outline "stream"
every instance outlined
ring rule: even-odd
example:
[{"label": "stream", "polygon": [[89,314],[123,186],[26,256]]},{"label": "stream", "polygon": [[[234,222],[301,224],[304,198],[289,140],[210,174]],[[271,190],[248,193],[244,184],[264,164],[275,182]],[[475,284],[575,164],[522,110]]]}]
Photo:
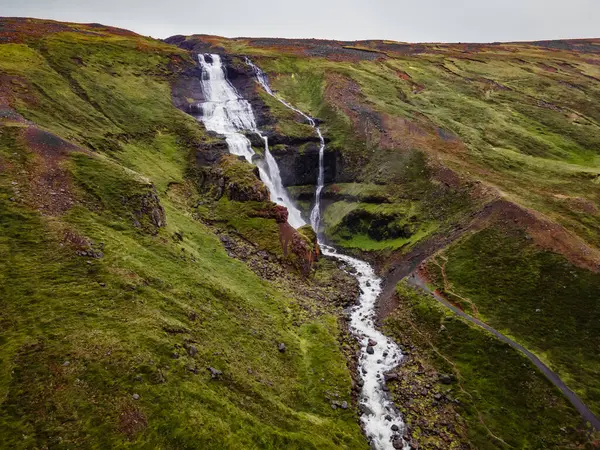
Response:
[{"label": "stream", "polygon": [[[286,107],[295,112],[313,127],[320,140],[318,176],[314,205],[310,213],[310,224],[317,234],[317,238],[323,254],[341,260],[358,282],[361,292],[357,304],[350,310],[350,330],[360,343],[361,350],[358,362],[358,377],[361,390],[358,398],[361,423],[373,449],[381,450],[396,449],[408,450],[411,446],[403,438],[405,425],[400,414],[391,401],[385,388],[385,374],[399,364],[403,356],[397,344],[380,332],[376,326],[375,307],[382,290],[381,281],[367,262],[339,253],[334,247],[324,244],[321,229],[321,193],[324,186],[324,154],[326,145],[321,130],[313,118],[291,105],[271,89],[266,74],[246,57],[246,62],[253,70],[256,80],[266,92]],[[282,183],[279,168],[269,149],[268,139],[259,131],[250,103],[241,96],[227,79],[226,71],[218,54],[199,54],[198,58],[202,71],[201,83],[205,100],[199,107],[203,114],[197,119],[203,122],[207,130],[213,131],[225,137],[230,153],[244,157],[248,161],[258,166],[261,179],[267,187],[272,201],[286,207],[289,213],[289,223],[296,229],[306,224],[300,212],[291,200]],[[434,296],[439,301],[459,315],[494,334],[498,338],[525,354],[569,399],[586,420],[596,429],[600,429],[600,421],[562,381],[559,377],[536,357],[520,345],[483,323],[465,314],[438,296]],[[255,133],[264,140],[264,156],[257,155],[252,148],[250,141],[244,133],[249,131]],[[415,274],[408,280],[413,284],[425,289],[425,285]]]},{"label": "stream", "polygon": [[[385,389],[384,374],[397,366],[403,357],[398,346],[375,327],[375,305],[381,290],[381,281],[367,262],[339,253],[334,248],[323,243],[320,232],[321,216],[320,200],[324,182],[324,163],[325,141],[315,120],[286,102],[273,92],[263,71],[247,59],[246,63],[253,69],[257,81],[267,93],[304,118],[314,129],[320,140],[318,178],[315,195],[315,203],[310,215],[310,223],[317,235],[323,254],[336,258],[352,268],[351,272],[359,283],[361,291],[357,304],[351,310],[350,330],[360,342],[361,349],[358,365],[359,384],[361,388],[359,399],[360,418],[372,448],[379,450],[398,449],[409,449],[408,443],[402,438],[405,426],[401,416],[391,401]],[[206,129],[224,136],[230,153],[237,155],[258,166],[261,179],[267,187],[272,201],[288,208],[290,225],[296,228],[306,224],[299,211],[291,200],[282,184],[278,166],[269,149],[268,140],[259,130],[250,103],[241,96],[227,79],[225,68],[218,54],[199,54],[198,59],[202,72],[201,85],[205,100],[199,107],[203,114],[196,118],[205,125]],[[255,133],[264,141],[264,157],[260,158],[253,150],[250,141],[245,135],[247,131]]]},{"label": "stream", "polygon": [[391,449],[409,449],[408,443],[402,438],[405,426],[401,416],[391,401],[385,389],[385,373],[391,370],[399,364],[402,358],[402,354],[397,344],[380,332],[375,325],[375,306],[381,290],[381,280],[376,276],[372,267],[367,262],[340,253],[334,248],[324,243],[320,232],[321,218],[321,193],[324,186],[324,162],[325,142],[319,127],[314,119],[293,106],[273,92],[263,71],[246,58],[246,63],[253,68],[257,81],[267,93],[284,105],[304,118],[314,129],[320,140],[318,176],[314,205],[310,214],[310,224],[317,234],[318,242],[324,255],[338,259],[352,268],[352,273],[359,283],[361,293],[357,305],[352,308],[350,315],[350,330],[359,341],[361,346],[361,351],[358,363],[358,376],[362,385],[359,400],[359,407],[364,430],[373,448],[380,450]]}]

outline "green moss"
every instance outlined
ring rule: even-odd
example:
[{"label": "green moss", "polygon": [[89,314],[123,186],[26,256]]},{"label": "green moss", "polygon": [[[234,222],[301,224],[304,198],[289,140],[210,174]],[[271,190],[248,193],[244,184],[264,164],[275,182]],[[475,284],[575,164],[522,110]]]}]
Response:
[{"label": "green moss", "polygon": [[450,389],[450,396],[458,400],[458,408],[467,425],[468,437],[473,448],[482,449],[505,448],[573,448],[588,440],[579,414],[562,395],[526,357],[484,330],[456,316],[430,296],[409,286],[404,282],[397,287],[400,304],[399,308],[386,322],[386,330],[406,345],[413,345],[418,357],[423,357],[441,373],[453,374],[455,378],[451,386],[439,385],[442,390]]},{"label": "green moss", "polygon": [[[348,398],[352,386],[344,355],[335,344],[341,332],[337,325],[337,313],[333,306],[306,304],[310,299],[257,277],[246,265],[230,257],[212,229],[200,222],[211,215],[276,254],[279,248],[277,223],[259,216],[265,202],[234,202],[224,197],[215,205],[200,205],[195,212],[187,205],[200,196],[193,187],[191,160],[197,145],[206,138],[197,122],[171,106],[169,79],[188,58],[180,50],[144,37],[87,32],[49,35],[21,44],[0,45],[0,68],[13,78],[16,110],[40,126],[96,152],[70,154],[60,164],[67,172],[68,188],[76,203],[61,216],[41,215],[15,194],[14,176],[29,176],[30,162],[45,163],[44,155],[33,156],[17,137],[18,133],[3,126],[0,132],[0,324],[0,447],[21,448],[69,447],[130,448],[367,448],[353,411],[332,410],[325,391],[335,391]],[[132,219],[149,192],[152,196],[151,210],[161,205],[167,220],[156,234],[141,232]],[[76,256],[80,245],[103,249],[103,257]],[[291,326],[297,311],[318,308],[319,314],[303,316],[302,327]],[[243,182],[249,168],[231,167],[230,176]],[[211,380],[208,366],[223,371],[221,379]],[[277,351],[279,341],[286,343],[286,353]]]},{"label": "green moss", "polygon": [[597,293],[600,289],[600,275],[575,266],[558,254],[541,250],[525,232],[517,230],[508,231],[493,227],[471,235],[450,247],[443,255],[447,258],[446,273],[453,292],[474,302],[481,316],[492,326],[510,335],[549,364],[596,414],[600,414],[600,392],[596,382],[600,368],[600,361],[596,350],[600,342],[599,315],[600,305]]}]

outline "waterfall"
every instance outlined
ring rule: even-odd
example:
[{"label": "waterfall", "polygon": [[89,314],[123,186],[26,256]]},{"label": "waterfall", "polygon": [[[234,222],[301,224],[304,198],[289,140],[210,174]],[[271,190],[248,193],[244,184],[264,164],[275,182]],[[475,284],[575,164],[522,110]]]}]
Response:
[{"label": "waterfall", "polygon": [[359,259],[338,253],[336,249],[323,243],[319,233],[321,216],[320,199],[324,183],[324,160],[325,142],[319,127],[314,119],[291,105],[272,91],[265,73],[246,57],[247,64],[253,68],[258,82],[266,92],[287,107],[305,118],[314,129],[320,140],[318,176],[314,205],[310,215],[310,222],[317,235],[323,254],[336,258],[353,267],[361,290],[358,303],[351,311],[350,328],[361,344],[361,353],[358,366],[358,374],[363,383],[359,400],[361,407],[361,419],[366,435],[370,439],[372,447],[378,450],[388,450],[400,448],[408,450],[410,445],[402,438],[405,426],[400,414],[394,406],[385,390],[385,373],[396,367],[402,359],[402,354],[397,344],[379,331],[375,325],[375,306],[381,290],[381,279],[376,276],[372,267],[366,262]]},{"label": "waterfall", "polygon": [[317,234],[319,234],[321,213],[320,210],[320,197],[324,184],[324,160],[325,142],[320,129],[313,118],[296,108],[275,94],[271,89],[266,74],[247,57],[246,62],[255,72],[256,78],[259,83],[267,93],[276,99],[285,106],[303,117],[315,130],[319,138],[320,143],[319,152],[319,156],[318,177],[315,198],[315,204],[310,214],[310,224]]},{"label": "waterfall", "polygon": [[[198,105],[202,113],[200,118],[207,130],[212,131],[224,136],[230,153],[236,155],[241,156],[251,163],[257,162],[261,179],[267,187],[272,201],[288,208],[288,221],[295,229],[305,224],[300,212],[290,199],[282,183],[278,165],[270,152],[267,137],[262,135],[258,129],[250,103],[239,95],[234,87],[227,79],[225,69],[218,54],[199,54],[198,58],[202,71],[201,85],[205,101]],[[249,140],[244,131],[255,133],[264,141],[264,157],[261,161],[256,155]]]}]

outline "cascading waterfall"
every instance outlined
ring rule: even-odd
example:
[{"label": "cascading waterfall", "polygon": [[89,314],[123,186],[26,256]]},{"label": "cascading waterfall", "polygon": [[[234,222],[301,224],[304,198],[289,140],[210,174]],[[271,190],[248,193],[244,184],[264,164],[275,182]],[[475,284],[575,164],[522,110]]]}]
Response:
[{"label": "cascading waterfall", "polygon": [[315,205],[311,211],[310,218],[310,224],[317,234],[319,234],[320,218],[320,197],[324,184],[324,159],[325,142],[320,130],[314,119],[293,106],[278,96],[271,90],[266,74],[247,57],[245,62],[254,70],[257,80],[266,92],[285,106],[303,117],[315,129],[320,141],[319,156],[318,179],[315,197]]},{"label": "cascading waterfall", "polygon": [[408,449],[409,445],[402,437],[405,426],[401,416],[390,401],[384,388],[385,384],[384,375],[398,365],[403,357],[398,345],[375,328],[375,305],[381,290],[381,280],[376,276],[372,267],[366,262],[337,252],[334,248],[322,243],[319,233],[321,213],[320,208],[320,198],[324,183],[324,160],[325,142],[319,127],[314,119],[291,105],[273,92],[270,88],[266,74],[247,58],[246,63],[253,68],[258,82],[266,92],[290,109],[304,117],[315,130],[320,140],[318,178],[315,196],[315,203],[310,215],[310,223],[317,234],[320,246],[325,255],[334,257],[353,267],[361,290],[359,302],[351,311],[350,330],[361,342],[361,355],[359,359],[359,375],[362,381],[362,387],[360,395],[361,417],[365,432],[370,440],[373,447],[379,450],[395,449],[399,448]]},{"label": "cascading waterfall", "polygon": [[[235,155],[242,156],[250,163],[257,163],[261,179],[267,187],[272,201],[288,208],[288,221],[293,227],[297,228],[305,224],[300,212],[290,199],[282,183],[278,165],[270,152],[267,137],[262,135],[258,129],[250,103],[241,97],[231,83],[227,80],[226,73],[219,55],[215,54],[199,54],[198,58],[202,71],[201,85],[205,101],[199,106],[202,113],[199,118],[204,124],[207,130],[212,131],[225,136],[229,151]],[[261,137],[264,142],[264,159],[260,160],[252,148],[251,142],[243,132],[252,132]]]}]

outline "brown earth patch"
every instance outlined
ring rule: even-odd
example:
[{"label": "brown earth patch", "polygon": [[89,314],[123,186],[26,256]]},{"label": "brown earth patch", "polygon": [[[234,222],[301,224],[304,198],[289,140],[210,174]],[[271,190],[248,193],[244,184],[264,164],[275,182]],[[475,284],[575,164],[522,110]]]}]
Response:
[{"label": "brown earth patch", "polygon": [[538,62],[536,65],[540,68],[548,72],[556,73],[558,70],[557,68],[553,67],[541,62]]},{"label": "brown earth patch", "polygon": [[590,200],[580,197],[573,197],[560,194],[555,194],[554,197],[560,200],[565,202],[573,209],[581,211],[585,213],[594,215],[598,214],[600,210],[598,208],[595,203]]},{"label": "brown earth patch", "polygon": [[119,430],[131,440],[139,433],[147,427],[148,423],[147,419],[141,410],[136,406],[129,404],[122,407],[119,417]]},{"label": "brown earth patch", "polygon": [[596,272],[600,272],[600,251],[587,245],[582,239],[570,233],[560,225],[548,220],[539,213],[525,208],[503,199],[499,199],[485,206],[480,215],[472,224],[472,229],[481,229],[494,223],[509,227],[517,227],[525,229],[539,247],[561,254],[574,264],[580,267]]},{"label": "brown earth patch", "polygon": [[399,70],[395,70],[397,77],[406,81],[412,80],[411,79],[410,75],[403,71]]},{"label": "brown earth patch", "polygon": [[[397,149],[410,150],[416,148],[428,152],[429,149],[444,153],[461,154],[466,151],[466,147],[459,138],[447,131],[433,125],[426,116],[418,115],[416,120],[380,113],[368,105],[367,101],[361,92],[359,85],[349,78],[339,74],[326,74],[326,87],[324,97],[327,102],[343,112],[352,121],[353,127],[358,137],[364,141],[373,143],[384,149]],[[417,86],[417,90],[421,89]]]},{"label": "brown earth patch", "polygon": [[428,154],[437,153],[456,155],[466,153],[467,149],[465,145],[460,139],[449,132],[434,126],[424,117],[417,121],[387,114],[383,114],[383,137],[381,142],[382,148],[419,149]]},{"label": "brown earth patch", "polygon": [[33,90],[27,81],[22,77],[0,74],[0,123],[16,122],[23,123],[28,123],[14,108],[16,93],[21,100],[30,105],[37,105],[37,100],[33,94]]},{"label": "brown earth patch", "polygon": [[352,121],[354,129],[361,139],[366,140],[369,133],[369,127],[366,123],[370,120],[376,122],[380,121],[379,116],[376,112],[367,106],[365,106],[366,100],[361,92],[360,87],[356,82],[349,78],[337,73],[325,73],[326,86],[324,94],[325,101],[343,112]]},{"label": "brown earth patch", "polygon": [[33,154],[33,159],[27,166],[26,182],[27,186],[21,193],[26,201],[44,213],[53,215],[65,213],[76,201],[72,191],[71,180],[68,171],[64,168],[62,163],[71,152],[84,150],[65,140],[51,133],[34,126],[30,126],[23,129],[21,136],[23,143]]}]

